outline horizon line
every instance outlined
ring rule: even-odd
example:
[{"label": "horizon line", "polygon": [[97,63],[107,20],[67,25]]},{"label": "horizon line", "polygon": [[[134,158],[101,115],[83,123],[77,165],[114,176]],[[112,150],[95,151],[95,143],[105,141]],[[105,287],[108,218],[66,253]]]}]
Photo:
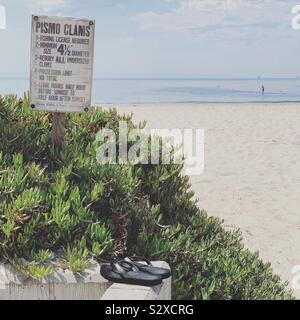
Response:
[{"label": "horizon line", "polygon": [[[292,77],[94,77],[93,80],[129,80],[127,81],[134,80],[168,80],[300,80],[300,76],[294,76]],[[13,79],[30,79],[30,76],[1,76],[0,74],[0,79],[4,80]]]}]

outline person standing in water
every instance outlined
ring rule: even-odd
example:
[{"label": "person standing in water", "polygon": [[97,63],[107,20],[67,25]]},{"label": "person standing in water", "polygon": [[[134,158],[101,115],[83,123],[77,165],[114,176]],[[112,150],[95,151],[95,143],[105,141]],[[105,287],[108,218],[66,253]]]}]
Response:
[{"label": "person standing in water", "polygon": [[261,90],[262,90],[262,94],[263,96],[265,92],[265,88],[263,84]]}]

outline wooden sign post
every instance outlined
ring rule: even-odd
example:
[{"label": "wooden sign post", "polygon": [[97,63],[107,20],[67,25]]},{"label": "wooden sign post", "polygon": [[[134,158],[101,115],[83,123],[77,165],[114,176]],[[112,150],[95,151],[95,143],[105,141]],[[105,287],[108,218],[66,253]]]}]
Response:
[{"label": "wooden sign post", "polygon": [[55,151],[59,152],[62,150],[64,139],[65,130],[66,120],[66,114],[64,113],[53,113],[52,116],[52,141]]},{"label": "wooden sign post", "polygon": [[71,112],[87,112],[91,105],[92,79],[93,71],[94,49],[95,21],[91,20],[59,17],[37,16],[32,16],[31,53],[30,96],[30,105],[32,110],[52,112],[52,137],[53,145],[56,151],[60,151],[63,147],[64,135],[66,123],[66,113]]}]

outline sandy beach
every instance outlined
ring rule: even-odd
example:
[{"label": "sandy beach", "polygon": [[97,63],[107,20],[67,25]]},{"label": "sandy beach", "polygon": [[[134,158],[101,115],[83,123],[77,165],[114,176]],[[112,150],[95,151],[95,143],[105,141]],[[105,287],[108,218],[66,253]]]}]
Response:
[{"label": "sandy beach", "polygon": [[[270,261],[275,272],[281,276],[283,280],[292,281],[292,268],[300,263],[300,172],[299,168],[300,158],[300,104],[188,104],[186,105],[123,105],[116,107],[120,113],[126,113],[133,112],[135,121],[147,120],[149,128],[194,128],[205,129],[205,172],[200,176],[191,176],[192,186],[199,201],[199,206],[207,211],[211,215],[224,219],[224,227],[228,229],[240,228],[243,234],[245,246],[253,251],[259,250],[264,261]],[[300,298],[300,291],[294,291],[296,296]]]}]

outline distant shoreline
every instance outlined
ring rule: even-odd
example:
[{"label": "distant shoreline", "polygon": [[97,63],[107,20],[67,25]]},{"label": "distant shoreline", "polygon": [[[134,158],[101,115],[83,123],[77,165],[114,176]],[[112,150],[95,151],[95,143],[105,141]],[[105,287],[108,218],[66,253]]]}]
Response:
[{"label": "distant shoreline", "polygon": [[284,104],[291,105],[296,104],[300,104],[300,101],[259,101],[233,102],[225,101],[221,102],[215,101],[208,102],[204,101],[203,102],[195,101],[184,101],[182,102],[147,102],[127,103],[99,102],[94,102],[93,101],[92,106],[100,107],[105,106],[115,106],[115,105],[128,107],[129,106],[133,107],[138,106],[153,106],[157,107],[162,106],[169,106],[173,105],[180,106],[189,105],[193,106],[198,105],[204,106],[202,105],[226,105],[224,106],[233,105],[240,105],[238,104],[245,105],[263,105]]},{"label": "distant shoreline", "polygon": [[[255,104],[260,103],[296,103],[300,102],[300,80],[295,78],[291,79],[238,79],[146,79],[118,79],[94,79],[92,95],[92,102],[99,104],[118,104],[122,105],[127,104],[172,104],[176,105],[181,104],[193,104],[213,103],[217,104],[228,103],[235,104],[240,103],[244,104],[249,103]],[[29,77],[24,78],[0,78],[0,90],[2,95],[7,94],[16,94],[20,97],[29,90]],[[265,90],[263,95],[262,92],[263,86]]]},{"label": "distant shoreline", "polygon": [[[106,81],[104,80],[113,81],[278,81],[285,81],[283,80],[292,81],[290,80],[300,81],[300,77],[270,77],[262,78],[248,77],[250,78],[244,77],[222,78],[212,78],[208,77],[208,78],[203,77],[197,78],[191,77],[193,78],[183,77],[184,78],[177,77],[171,78],[173,77],[160,77],[162,78],[156,77],[152,78],[144,77],[146,78],[140,77],[103,77],[94,77],[92,81]],[[0,80],[29,80],[29,76],[0,76]]]}]

